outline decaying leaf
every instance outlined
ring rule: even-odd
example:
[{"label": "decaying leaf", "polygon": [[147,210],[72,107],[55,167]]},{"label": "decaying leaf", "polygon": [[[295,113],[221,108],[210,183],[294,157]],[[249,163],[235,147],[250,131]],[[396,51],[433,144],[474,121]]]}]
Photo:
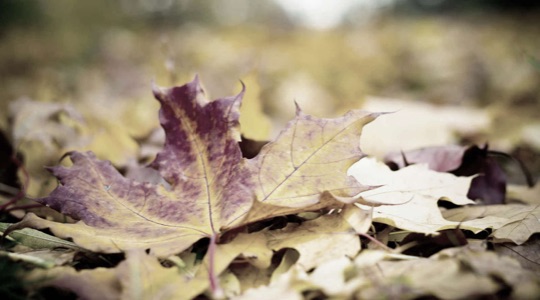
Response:
[{"label": "decaying leaf", "polygon": [[[236,96],[210,101],[206,100],[197,79],[183,86],[168,89],[154,88],[154,94],[161,104],[160,120],[166,134],[165,146],[151,165],[170,184],[170,188],[126,179],[108,162],[98,160],[92,153],[71,152],[69,156],[74,164],[70,167],[54,167],[49,169],[60,181],[60,185],[48,196],[37,201],[81,221],[74,224],[64,224],[45,220],[29,214],[10,230],[23,227],[48,228],[57,236],[72,239],[77,244],[92,251],[112,253],[134,249],[150,249],[153,254],[162,257],[181,252],[198,240],[207,237],[218,238],[223,231],[279,214],[294,213],[310,208],[318,209],[332,200],[324,200],[324,195],[333,195],[344,201],[355,202],[353,196],[367,188],[346,175],[346,170],[363,155],[357,144],[351,146],[350,140],[357,140],[363,126],[374,119],[377,114],[354,110],[338,119],[321,119],[303,114],[298,108],[296,118],[290,122],[274,142],[265,145],[258,156],[251,160],[243,158],[238,143],[240,137],[238,118],[238,112],[243,92]],[[251,209],[254,202],[258,205],[266,209]]]},{"label": "decaying leaf", "polygon": [[[474,204],[474,202],[466,197],[472,177],[457,177],[451,174],[436,172],[428,169],[426,165],[412,165],[396,171],[391,171],[386,165],[371,158],[363,158],[349,169],[349,173],[364,185],[380,185],[380,187],[360,193],[359,196],[369,201],[399,205],[380,206],[373,208],[373,221],[384,223],[406,230],[428,234],[434,234],[439,230],[458,227],[459,223],[445,220],[442,216],[437,204],[440,198],[458,205]],[[474,228],[478,231],[484,228]]]},{"label": "decaying leaf", "polygon": [[446,219],[453,221],[461,222],[460,227],[466,229],[470,227],[491,228],[494,230],[492,234],[495,242],[504,242],[511,241],[519,245],[524,243],[534,234],[540,232],[540,205],[506,204],[508,205],[479,206],[473,207],[466,207],[449,210],[443,214]]}]

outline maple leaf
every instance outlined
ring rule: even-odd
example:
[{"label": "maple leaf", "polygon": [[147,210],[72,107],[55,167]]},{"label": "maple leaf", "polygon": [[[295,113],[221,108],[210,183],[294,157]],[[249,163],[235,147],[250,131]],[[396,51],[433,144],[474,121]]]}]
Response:
[{"label": "maple leaf", "polygon": [[[349,174],[353,175],[360,183],[367,185],[381,185],[380,187],[359,193],[359,197],[375,202],[399,205],[385,205],[373,208],[373,221],[380,222],[406,230],[428,234],[433,234],[442,229],[456,228],[460,223],[445,220],[442,216],[437,204],[440,198],[458,205],[473,204],[474,202],[466,197],[472,177],[457,177],[451,174],[436,172],[428,169],[426,165],[412,165],[393,172],[388,166],[372,158],[367,157],[362,159],[349,169]],[[483,229],[471,226],[471,230],[479,231]]]},{"label": "maple leaf", "polygon": [[306,270],[309,270],[326,261],[339,257],[354,257],[360,250],[360,243],[358,236],[347,222],[342,216],[335,214],[331,214],[309,221],[307,221],[299,225],[292,224],[280,230],[271,230],[264,233],[268,241],[268,247],[274,250],[286,248],[294,248],[299,252],[300,256],[297,264]]},{"label": "maple leaf", "polygon": [[328,195],[333,195],[344,201],[355,201],[354,195],[366,188],[345,174],[349,166],[363,156],[357,144],[351,146],[351,140],[357,140],[363,126],[379,115],[362,111],[352,111],[340,118],[322,119],[303,114],[298,108],[296,118],[288,124],[276,140],[265,145],[258,156],[251,160],[243,158],[238,142],[240,138],[238,117],[243,91],[237,96],[207,101],[197,79],[183,86],[168,89],[154,88],[154,95],[161,104],[160,121],[166,133],[165,145],[151,165],[169,184],[171,188],[149,183],[142,183],[125,178],[108,162],[99,160],[91,153],[71,152],[69,156],[74,164],[70,167],[54,167],[49,169],[60,181],[60,185],[47,197],[36,200],[81,221],[74,224],[64,224],[41,219],[30,213],[10,231],[21,227],[48,228],[57,236],[72,239],[77,244],[92,251],[112,253],[134,249],[150,249],[154,255],[162,257],[181,252],[199,239],[210,237],[214,244],[222,232],[248,223],[281,214],[298,212],[307,209],[316,209],[338,202]]},{"label": "maple leaf", "polygon": [[487,144],[482,148],[475,145],[468,147],[449,145],[450,146],[428,147],[399,153],[395,152],[387,154],[385,158],[385,163],[393,169],[397,169],[410,164],[427,163],[430,169],[440,172],[448,172],[458,176],[469,176],[479,174],[472,180],[468,195],[468,197],[475,200],[480,199],[485,204],[500,204],[504,203],[506,190],[506,175],[492,155],[500,155],[507,156],[503,153],[489,150]]},{"label": "maple leaf", "polygon": [[[47,270],[37,270],[31,273],[28,279],[36,280],[40,278],[39,287],[54,286],[69,290],[75,293],[80,297],[86,299],[101,299],[104,295],[100,293],[93,295],[91,289],[98,286],[106,292],[106,299],[173,299],[184,300],[191,299],[204,292],[209,287],[208,274],[210,257],[206,256],[201,264],[186,271],[176,266],[168,268],[162,266],[156,257],[139,249],[126,250],[126,259],[114,268],[107,269],[103,268],[77,271],[71,267],[63,267]],[[247,259],[257,259],[257,263],[266,268],[270,265],[272,254],[271,250],[262,246],[267,242],[262,236],[257,237],[247,234],[240,234],[234,243],[217,245],[215,255],[216,264],[213,268],[219,273],[223,272],[234,259],[240,254]]]}]

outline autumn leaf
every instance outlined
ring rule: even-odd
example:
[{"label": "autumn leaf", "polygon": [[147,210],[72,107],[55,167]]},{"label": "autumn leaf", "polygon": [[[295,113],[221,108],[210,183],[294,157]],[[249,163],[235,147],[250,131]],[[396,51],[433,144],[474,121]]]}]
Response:
[{"label": "autumn leaf", "polygon": [[474,207],[466,207],[444,211],[444,217],[449,220],[462,222],[463,228],[474,227],[492,228],[494,230],[492,234],[495,241],[502,242],[511,241],[519,245],[524,243],[534,234],[540,232],[540,205],[507,204],[507,205],[480,206]]},{"label": "autumn leaf", "polygon": [[467,195],[470,199],[481,200],[483,204],[500,204],[504,203],[506,191],[506,175],[492,155],[507,155],[500,152],[494,152],[489,150],[487,144],[481,148],[475,145],[469,147],[465,147],[452,145],[447,146],[429,147],[403,152],[395,152],[387,154],[385,158],[385,163],[393,169],[401,168],[410,164],[427,163],[430,169],[440,172],[448,172],[458,176],[466,176],[477,175],[472,181]]},{"label": "autumn leaf", "polygon": [[[240,137],[238,113],[243,92],[236,96],[209,101],[205,98],[197,78],[187,85],[167,89],[155,88],[154,94],[161,104],[160,120],[166,134],[165,145],[151,165],[168,183],[170,187],[133,181],[124,177],[108,162],[99,160],[91,153],[71,152],[69,156],[74,164],[70,167],[54,167],[49,169],[60,181],[60,185],[48,196],[37,201],[81,221],[74,224],[65,224],[49,221],[29,214],[10,231],[21,227],[48,228],[58,237],[71,238],[77,244],[92,251],[110,253],[136,249],[150,249],[154,255],[162,257],[181,252],[199,239],[210,238],[215,242],[222,232],[248,223],[282,214],[294,213],[307,209],[318,209],[338,201],[329,199],[330,194],[344,201],[354,202],[356,193],[368,189],[345,174],[349,166],[363,156],[358,145],[351,145],[351,140],[357,140],[363,126],[379,115],[362,111],[352,111],[342,117],[334,119],[320,119],[304,114],[298,108],[296,118],[290,122],[274,142],[265,145],[258,156],[251,160],[243,158],[238,143]],[[251,209],[255,202],[256,207],[265,209]],[[369,201],[364,204],[378,204]]]},{"label": "autumn leaf", "polygon": [[394,112],[367,126],[361,140],[365,152],[382,159],[387,153],[405,151],[436,145],[446,145],[458,143],[457,137],[484,133],[489,130],[493,117],[485,110],[461,106],[444,106],[418,101],[407,101],[395,99],[371,98],[365,102],[363,108],[370,111],[381,111]]},{"label": "autumn leaf", "polygon": [[[188,272],[183,271],[177,265],[169,268],[162,266],[156,257],[136,249],[126,251],[126,259],[120,263],[117,267],[108,269],[101,268],[78,271],[70,267],[63,267],[50,270],[38,270],[32,273],[29,279],[42,279],[39,286],[54,286],[69,290],[75,293],[80,297],[86,299],[101,299],[102,294],[92,295],[91,290],[87,286],[104,286],[108,299],[173,299],[178,300],[191,299],[207,290],[211,284],[208,279],[210,257],[206,255],[203,262]],[[242,233],[233,243],[217,245],[214,259],[216,263],[214,270],[219,273],[223,272],[235,258],[240,256],[245,259],[250,260],[261,267],[268,267],[273,252],[265,246],[266,240]]]},{"label": "autumn leaf", "polygon": [[383,161],[394,170],[396,170],[412,164],[416,164],[423,163],[428,165],[429,169],[440,172],[448,172],[457,169],[462,164],[463,156],[466,150],[465,147],[454,145],[447,145],[449,146],[429,147],[421,148],[407,151],[393,152],[386,154]]},{"label": "autumn leaf", "polygon": [[71,267],[64,266],[55,268],[48,270],[37,269],[25,275],[26,282],[32,282],[36,288],[48,287],[53,286],[65,290],[73,291],[82,299],[99,299],[110,300],[119,299],[121,291],[120,284],[114,270],[100,267],[90,270],[82,270],[78,271]]},{"label": "autumn leaf", "polygon": [[[143,135],[155,126],[153,122],[149,122],[142,111],[148,111],[148,107],[142,107],[139,101],[132,101],[122,109],[118,106],[104,108],[88,102],[80,102],[78,106],[62,103],[55,103],[41,102],[22,98],[10,104],[10,127],[12,142],[24,158],[24,167],[27,172],[19,175],[21,182],[28,181],[25,192],[33,197],[42,197],[47,195],[55,188],[55,182],[49,173],[44,170],[43,166],[57,164],[64,153],[75,150],[80,151],[92,150],[98,158],[110,160],[115,166],[124,166],[130,161],[136,158],[139,147],[133,137],[137,135]],[[123,122],[118,122],[116,118],[120,118]]]},{"label": "autumn leaf", "polygon": [[305,222],[300,225],[292,224],[281,230],[272,230],[264,233],[268,241],[268,248],[275,250],[279,250],[285,248],[291,248],[295,249],[299,252],[300,256],[297,264],[306,270],[309,270],[326,261],[341,257],[354,257],[360,250],[360,241],[356,233],[347,222],[343,216],[337,214],[318,217],[320,218]]},{"label": "autumn leaf", "polygon": [[[372,158],[367,157],[362,159],[350,168],[349,173],[364,185],[380,185],[380,187],[360,193],[358,196],[370,201],[395,205],[380,206],[373,209],[373,221],[384,223],[406,230],[428,234],[433,234],[442,229],[456,228],[460,222],[451,222],[443,218],[437,204],[440,198],[458,205],[474,204],[474,202],[466,197],[472,177],[457,177],[451,174],[436,172],[428,169],[426,165],[412,165],[396,171],[392,171],[384,164]],[[473,228],[478,231],[483,228]]]}]

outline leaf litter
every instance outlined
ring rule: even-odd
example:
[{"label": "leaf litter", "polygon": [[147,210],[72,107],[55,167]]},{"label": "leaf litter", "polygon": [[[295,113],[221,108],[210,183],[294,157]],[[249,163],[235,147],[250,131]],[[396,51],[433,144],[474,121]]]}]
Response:
[{"label": "leaf litter", "polygon": [[[25,282],[39,282],[28,289],[35,292],[50,286],[69,291],[84,299],[190,299],[198,297],[250,299],[269,299],[277,296],[298,299],[317,297],[411,299],[429,296],[445,299],[477,297],[491,295],[520,298],[538,295],[540,290],[538,271],[523,264],[538,261],[528,243],[540,229],[537,213],[538,197],[528,195],[526,204],[504,204],[485,206],[470,195],[471,183],[478,177],[499,174],[500,170],[483,166],[468,173],[451,172],[470,163],[465,159],[468,149],[453,146],[394,157],[388,164],[402,168],[396,171],[360,151],[359,142],[363,128],[382,114],[355,110],[332,120],[304,114],[298,106],[296,116],[274,140],[246,142],[239,120],[241,103],[245,89],[235,96],[208,101],[197,78],[184,86],[169,88],[154,87],[154,95],[161,105],[159,120],[165,132],[164,145],[150,165],[162,180],[138,181],[126,177],[109,162],[101,160],[91,152],[68,152],[72,164],[48,168],[60,183],[49,195],[34,200],[76,220],[64,223],[29,213],[20,221],[2,230],[6,239],[3,254],[22,253],[21,247],[48,249],[65,248],[75,256],[60,261],[47,258],[34,264],[29,250],[24,263],[32,270],[21,275]],[[436,241],[438,248],[426,258],[413,253]],[[251,128],[248,137],[264,137]],[[260,106],[252,104],[252,110],[260,110]],[[512,275],[503,272],[512,267]],[[461,242],[452,240],[456,233]]]}]

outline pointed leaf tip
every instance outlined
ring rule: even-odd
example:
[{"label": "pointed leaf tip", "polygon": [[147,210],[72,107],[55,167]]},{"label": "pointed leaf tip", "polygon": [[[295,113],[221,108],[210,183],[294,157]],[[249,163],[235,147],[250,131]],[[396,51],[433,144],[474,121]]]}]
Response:
[{"label": "pointed leaf tip", "polygon": [[[81,221],[74,224],[58,223],[30,216],[27,223],[36,228],[49,228],[57,237],[72,238],[76,244],[93,251],[111,253],[133,249],[150,249],[155,255],[163,257],[181,252],[201,238],[219,235],[224,231],[253,221],[316,207],[324,208],[335,204],[335,199],[327,202],[327,194],[343,197],[353,196],[365,188],[345,175],[349,166],[363,155],[356,143],[349,142],[358,139],[363,126],[375,118],[376,114],[358,111],[333,119],[324,119],[303,114],[297,104],[297,115],[275,141],[263,147],[258,156],[250,160],[243,158],[239,145],[239,107],[245,91],[245,84],[238,95],[209,101],[204,96],[197,76],[193,81],[179,87],[161,88],[154,84],[153,89],[161,105],[159,118],[166,135],[164,146],[151,164],[170,185],[168,189],[159,184],[143,183],[126,178],[115,169],[110,162],[98,160],[92,153],[73,152],[69,155],[73,162],[72,167],[56,167],[52,170],[61,183],[49,196],[37,201]],[[260,210],[254,211],[254,199],[258,206]]]},{"label": "pointed leaf tip", "polygon": [[303,112],[298,102],[296,100],[294,101],[295,105],[295,114],[297,117],[302,115],[303,113]]}]

